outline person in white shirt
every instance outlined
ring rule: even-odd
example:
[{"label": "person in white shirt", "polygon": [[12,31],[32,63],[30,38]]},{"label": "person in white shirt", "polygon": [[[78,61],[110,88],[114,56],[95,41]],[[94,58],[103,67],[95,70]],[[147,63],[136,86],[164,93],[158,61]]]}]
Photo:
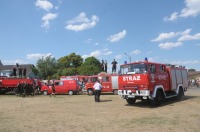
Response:
[{"label": "person in white shirt", "polygon": [[95,102],[100,102],[100,97],[102,86],[99,82],[99,80],[96,80],[96,82],[93,87],[95,91]]}]

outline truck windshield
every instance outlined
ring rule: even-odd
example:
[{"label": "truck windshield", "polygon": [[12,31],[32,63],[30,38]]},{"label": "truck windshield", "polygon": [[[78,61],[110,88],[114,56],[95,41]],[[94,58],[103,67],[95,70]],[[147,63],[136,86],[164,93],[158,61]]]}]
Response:
[{"label": "truck windshield", "polygon": [[142,63],[136,63],[138,64],[134,64],[122,65],[120,68],[120,70],[121,74],[140,74],[147,73],[147,68],[146,64]]}]

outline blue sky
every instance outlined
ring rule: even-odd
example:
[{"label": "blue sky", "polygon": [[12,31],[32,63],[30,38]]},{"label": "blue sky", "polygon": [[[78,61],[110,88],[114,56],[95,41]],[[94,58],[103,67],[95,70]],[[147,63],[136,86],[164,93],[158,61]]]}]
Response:
[{"label": "blue sky", "polygon": [[129,61],[129,55],[132,61],[144,60],[145,57],[148,57],[149,61],[184,65],[188,68],[193,68],[200,71],[200,0],[177,0],[173,1],[149,0],[0,0],[0,59],[3,64],[26,64],[28,63],[35,64],[37,59],[43,56],[51,55],[57,59],[73,52],[85,58],[93,56],[100,60],[107,60],[109,64],[109,71],[111,67],[110,64],[115,58],[119,65],[124,63],[124,61]]}]

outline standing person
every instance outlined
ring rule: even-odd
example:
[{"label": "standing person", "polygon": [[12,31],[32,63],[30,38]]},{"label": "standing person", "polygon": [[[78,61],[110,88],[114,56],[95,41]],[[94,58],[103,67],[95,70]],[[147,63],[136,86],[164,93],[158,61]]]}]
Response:
[{"label": "standing person", "polygon": [[23,76],[26,77],[26,67],[24,67],[23,72]]},{"label": "standing person", "polygon": [[112,73],[116,73],[116,68],[118,63],[115,61],[115,58],[111,64],[112,64]]},{"label": "standing person", "polygon": [[16,72],[17,70],[15,66],[13,68],[13,76],[16,77]]},{"label": "standing person", "polygon": [[102,60],[101,67],[101,71],[104,71],[104,60]]},{"label": "standing person", "polygon": [[51,86],[52,90],[52,94],[51,92],[50,96],[50,98],[53,94],[55,98],[55,93],[56,93],[54,84],[52,84]]},{"label": "standing person", "polygon": [[23,67],[19,66],[18,70],[19,74],[20,79],[22,76],[22,68]]},{"label": "standing person", "polygon": [[96,82],[93,87],[95,90],[95,102],[100,102],[100,97],[102,86],[99,82],[98,78],[96,81]]},{"label": "standing person", "polygon": [[104,67],[106,74],[107,72],[107,60],[105,60],[105,64],[104,66],[105,68]]}]

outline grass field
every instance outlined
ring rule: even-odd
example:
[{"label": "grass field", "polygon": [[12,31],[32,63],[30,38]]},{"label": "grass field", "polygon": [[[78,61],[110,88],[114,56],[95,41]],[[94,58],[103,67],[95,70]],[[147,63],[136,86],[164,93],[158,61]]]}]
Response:
[{"label": "grass field", "polygon": [[20,132],[35,131],[39,132],[43,131],[64,132],[78,132],[89,131],[94,132],[98,131],[109,132],[129,131],[158,132],[200,132],[200,88],[191,88],[186,92],[183,100],[179,101],[172,99],[166,101],[159,107],[152,107],[150,102],[142,102],[138,101],[135,105],[127,105],[126,101],[118,96],[119,95],[105,94],[101,95],[101,102],[98,103],[94,102],[94,96],[82,95],[75,95],[71,96],[67,95],[56,95],[56,98],[42,95],[37,95],[34,97],[30,97],[24,98],[13,95],[0,95],[0,132],[15,131]]}]

